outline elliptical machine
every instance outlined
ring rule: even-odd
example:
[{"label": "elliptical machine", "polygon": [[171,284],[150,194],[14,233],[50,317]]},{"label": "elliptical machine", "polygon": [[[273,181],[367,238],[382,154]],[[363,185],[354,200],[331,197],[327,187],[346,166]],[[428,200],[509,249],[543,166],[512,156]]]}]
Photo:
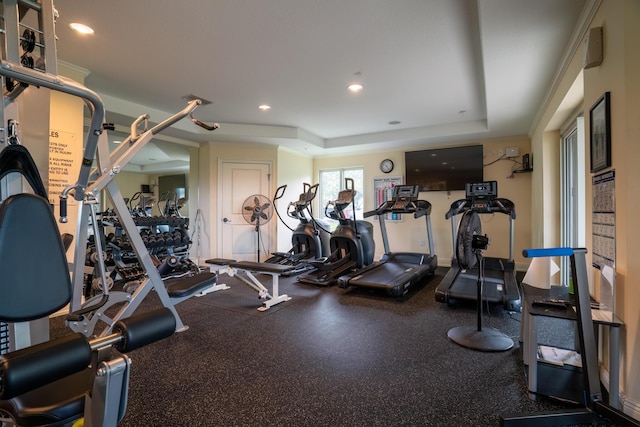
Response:
[{"label": "elliptical machine", "polygon": [[[375,248],[373,236],[373,225],[367,221],[355,219],[355,194],[353,178],[345,178],[345,190],[340,191],[337,199],[327,203],[325,207],[325,215],[330,218],[339,221],[339,225],[331,235],[329,246],[331,251],[330,256],[316,260],[306,261],[317,270],[316,271],[298,276],[298,282],[313,284],[321,286],[330,286],[336,283],[341,276],[362,268],[373,263]],[[347,216],[345,211],[349,206],[353,207],[353,214],[351,218]]]},{"label": "elliptical machine", "polygon": [[[297,267],[284,275],[300,274],[313,268],[309,263],[301,262],[307,260],[314,260],[329,256],[330,240],[329,224],[325,221],[313,217],[311,202],[315,199],[319,184],[311,185],[303,182],[303,192],[299,196],[298,200],[290,202],[286,212],[289,217],[300,221],[295,229],[291,228],[281,217],[276,208],[276,214],[283,224],[292,231],[292,247],[286,252],[273,252],[271,257],[264,262],[285,265],[293,265]],[[277,189],[273,199],[274,205],[276,201],[282,198],[286,190],[287,185],[283,185]]]}]

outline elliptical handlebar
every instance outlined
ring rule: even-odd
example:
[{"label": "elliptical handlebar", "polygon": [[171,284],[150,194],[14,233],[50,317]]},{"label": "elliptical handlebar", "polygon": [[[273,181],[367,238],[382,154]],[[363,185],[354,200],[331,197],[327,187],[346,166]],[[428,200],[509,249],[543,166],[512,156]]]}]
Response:
[{"label": "elliptical handlebar", "polygon": [[286,184],[277,188],[272,200],[274,202],[282,198],[286,190],[287,186]]}]

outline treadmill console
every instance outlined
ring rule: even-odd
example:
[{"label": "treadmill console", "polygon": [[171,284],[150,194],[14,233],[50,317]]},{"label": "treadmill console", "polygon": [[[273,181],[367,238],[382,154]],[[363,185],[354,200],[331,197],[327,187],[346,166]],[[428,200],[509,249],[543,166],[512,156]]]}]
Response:
[{"label": "treadmill console", "polygon": [[393,197],[392,195],[393,205],[392,209],[398,210],[406,209],[407,206],[418,198],[420,187],[419,185],[398,185],[394,187]]},{"label": "treadmill console", "polygon": [[466,183],[466,196],[467,200],[471,201],[471,208],[477,212],[491,212],[491,201],[497,199],[497,181],[486,181],[488,182],[474,183]]}]

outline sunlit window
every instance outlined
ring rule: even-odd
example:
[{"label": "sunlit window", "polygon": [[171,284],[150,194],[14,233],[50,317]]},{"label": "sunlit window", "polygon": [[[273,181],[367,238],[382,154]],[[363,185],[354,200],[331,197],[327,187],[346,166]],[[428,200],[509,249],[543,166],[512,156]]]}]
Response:
[{"label": "sunlit window", "polygon": [[[356,219],[363,219],[363,212],[364,200],[363,196],[364,182],[364,168],[345,168],[339,169],[324,170],[320,171],[319,187],[320,205],[321,216],[326,219],[325,211],[325,207],[329,201],[336,200],[340,191],[345,189],[345,178],[349,178],[353,179],[356,192],[355,203],[355,211]],[[344,211],[347,217],[353,218],[353,207],[350,207]]]}]

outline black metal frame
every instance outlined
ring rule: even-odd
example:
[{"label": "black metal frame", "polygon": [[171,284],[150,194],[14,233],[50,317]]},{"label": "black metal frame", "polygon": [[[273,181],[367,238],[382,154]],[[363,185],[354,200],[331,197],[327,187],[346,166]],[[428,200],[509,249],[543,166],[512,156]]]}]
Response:
[{"label": "black metal frame", "polygon": [[502,416],[500,425],[504,427],[523,427],[579,425],[585,424],[589,425],[600,422],[609,421],[621,426],[633,426],[640,427],[640,421],[634,419],[615,408],[603,402],[602,398],[597,361],[597,351],[593,320],[591,316],[591,304],[588,283],[586,259],[587,250],[583,248],[554,248],[550,249],[532,249],[523,251],[524,257],[537,257],[570,256],[572,277],[574,285],[579,343],[581,352],[585,397],[585,408],[573,410],[556,412],[549,412],[520,416]]}]

